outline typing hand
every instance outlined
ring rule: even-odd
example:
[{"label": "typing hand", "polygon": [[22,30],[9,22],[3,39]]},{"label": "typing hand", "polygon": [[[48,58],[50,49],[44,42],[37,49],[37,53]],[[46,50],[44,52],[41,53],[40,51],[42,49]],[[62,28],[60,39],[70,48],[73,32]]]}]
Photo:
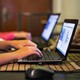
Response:
[{"label": "typing hand", "polygon": [[13,40],[11,41],[7,41],[7,45],[10,46],[11,46],[18,49],[26,46],[31,46],[36,47],[37,45],[30,40]]},{"label": "typing hand", "polygon": [[36,54],[40,57],[43,55],[41,51],[36,47],[31,46],[28,46],[24,47],[16,51],[14,51],[14,53],[17,59],[20,59],[33,54]]}]

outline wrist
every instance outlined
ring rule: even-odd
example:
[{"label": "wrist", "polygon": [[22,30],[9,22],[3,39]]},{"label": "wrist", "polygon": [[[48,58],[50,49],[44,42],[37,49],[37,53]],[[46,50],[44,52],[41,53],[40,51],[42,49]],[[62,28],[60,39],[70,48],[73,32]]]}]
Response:
[{"label": "wrist", "polygon": [[17,59],[18,61],[18,55],[16,51],[15,51],[11,53],[13,54],[12,55],[15,61]]}]

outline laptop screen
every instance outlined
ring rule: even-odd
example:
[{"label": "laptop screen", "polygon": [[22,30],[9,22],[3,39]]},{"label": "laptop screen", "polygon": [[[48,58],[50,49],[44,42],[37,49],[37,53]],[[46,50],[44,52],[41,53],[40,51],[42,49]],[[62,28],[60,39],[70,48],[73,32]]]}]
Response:
[{"label": "laptop screen", "polygon": [[48,18],[47,24],[46,24],[42,33],[41,36],[44,40],[48,41],[55,26],[57,22],[60,15],[58,14],[52,14],[51,16],[50,14],[49,20]]},{"label": "laptop screen", "polygon": [[67,52],[69,45],[72,35],[73,32],[75,27],[75,23],[68,23],[64,22],[62,30],[60,34],[59,40],[56,47],[57,47],[58,50],[65,56]]}]

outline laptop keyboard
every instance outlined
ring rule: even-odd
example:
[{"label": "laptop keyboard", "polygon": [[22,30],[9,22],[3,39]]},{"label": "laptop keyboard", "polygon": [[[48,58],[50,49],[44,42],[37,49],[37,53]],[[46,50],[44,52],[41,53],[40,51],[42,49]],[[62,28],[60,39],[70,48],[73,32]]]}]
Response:
[{"label": "laptop keyboard", "polygon": [[33,54],[28,56],[24,58],[22,59],[24,60],[37,60],[41,58],[41,56],[40,58],[37,54]]},{"label": "laptop keyboard", "polygon": [[38,37],[37,39],[37,37],[32,40],[32,41],[36,43],[45,43],[45,41]]},{"label": "laptop keyboard", "polygon": [[[61,58],[58,55],[56,55],[57,53],[53,51],[49,51],[49,50],[44,50],[42,52],[43,53],[43,56],[41,57],[38,56],[39,55],[34,54],[24,58],[23,58],[23,60],[30,60],[31,61],[31,60],[54,60],[54,59],[57,59],[58,60]],[[53,53],[56,53],[56,54]]]},{"label": "laptop keyboard", "polygon": [[45,56],[46,61],[48,59],[49,60],[53,60],[58,59],[56,60],[60,59],[59,55],[56,54],[58,53],[54,51],[44,50],[42,51],[44,58]]}]

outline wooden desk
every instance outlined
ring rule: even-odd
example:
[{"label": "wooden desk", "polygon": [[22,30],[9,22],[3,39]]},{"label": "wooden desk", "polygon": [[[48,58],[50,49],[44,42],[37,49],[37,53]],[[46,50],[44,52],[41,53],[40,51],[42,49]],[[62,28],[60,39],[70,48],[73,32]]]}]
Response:
[{"label": "wooden desk", "polygon": [[[80,66],[79,66],[75,63],[79,62],[80,62],[80,54],[78,53],[72,54],[74,53],[70,53],[68,56],[67,61],[63,62],[63,64],[56,65],[52,64],[54,65],[47,65],[49,64],[44,65],[32,64],[34,65],[27,64],[23,64],[13,63],[1,66],[0,67],[0,71],[24,71],[28,69],[30,67],[37,66],[41,66],[45,67],[46,66],[48,68],[50,68],[58,72],[60,71],[63,72],[68,72],[75,71],[73,72],[78,71],[80,71]],[[79,64],[80,64],[80,63],[79,63]]]},{"label": "wooden desk", "polygon": [[[0,67],[0,80],[1,80],[1,77],[5,75],[6,76],[12,75],[10,76],[14,75],[17,76],[15,75],[19,75],[19,76],[16,77],[18,79],[17,77],[19,77],[20,75],[21,78],[20,74],[21,75],[23,75],[22,77],[24,77],[25,79],[24,74],[25,69],[26,70],[30,67],[41,66],[46,67],[50,69],[55,70],[55,74],[53,78],[55,79],[53,80],[59,80],[59,76],[60,78],[61,76],[61,80],[65,80],[66,76],[68,79],[69,80],[69,79],[72,80],[69,78],[71,77],[75,79],[71,79],[74,80],[79,80],[80,78],[80,66],[75,63],[80,62],[80,54],[79,53],[75,53],[75,54],[70,53],[68,56],[67,61],[63,62],[63,64],[55,65],[47,65],[49,64],[43,65],[39,65],[37,64],[33,65],[27,64],[23,64],[13,63],[1,66]],[[62,79],[61,75],[62,76],[64,77]],[[7,78],[6,80],[10,78],[11,77]],[[4,76],[3,78],[5,79]],[[57,77],[58,75],[58,79]],[[73,77],[75,76],[75,78]],[[19,80],[21,80],[20,78]],[[25,80],[24,78],[23,80]],[[76,74],[76,77],[75,75]],[[72,76],[69,76],[70,75]]]}]

